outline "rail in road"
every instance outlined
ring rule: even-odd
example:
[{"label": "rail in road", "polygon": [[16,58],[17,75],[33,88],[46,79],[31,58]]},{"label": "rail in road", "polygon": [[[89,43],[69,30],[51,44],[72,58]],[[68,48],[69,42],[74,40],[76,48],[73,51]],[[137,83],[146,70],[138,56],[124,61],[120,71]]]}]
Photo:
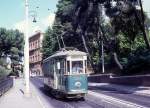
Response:
[{"label": "rail in road", "polygon": [[[110,91],[110,92],[103,90],[103,91],[92,88],[94,89],[89,89],[88,95],[85,97],[85,101],[75,100],[72,101],[68,100],[59,100],[55,99],[47,92],[45,92],[42,88],[43,84],[43,79],[41,78],[34,78],[33,77],[32,82],[41,94],[43,96],[39,98],[44,98],[48,101],[48,105],[49,103],[55,108],[150,108],[146,106],[149,106],[148,101],[150,99],[146,99],[145,97],[136,96],[136,97],[131,94],[121,94],[116,92]],[[145,101],[147,105],[143,105],[144,103]],[[140,98],[138,100],[134,99],[136,98]],[[44,107],[47,108],[49,107]],[[135,101],[132,101],[133,100]]]},{"label": "rail in road", "polygon": [[5,79],[0,79],[0,96],[1,96],[10,89],[13,85],[13,78],[3,78]]},{"label": "rail in road", "polygon": [[[38,98],[43,102],[44,108],[104,108],[102,104],[100,103],[96,103],[99,101],[95,101],[95,99],[93,97],[87,96],[85,100],[85,101],[77,99],[57,99],[51,95],[49,91],[46,90],[46,92],[43,88],[43,84],[42,80],[43,82],[42,78],[32,78],[31,80],[34,85],[36,89],[36,91],[38,94]],[[112,106],[111,108],[113,108]]]}]

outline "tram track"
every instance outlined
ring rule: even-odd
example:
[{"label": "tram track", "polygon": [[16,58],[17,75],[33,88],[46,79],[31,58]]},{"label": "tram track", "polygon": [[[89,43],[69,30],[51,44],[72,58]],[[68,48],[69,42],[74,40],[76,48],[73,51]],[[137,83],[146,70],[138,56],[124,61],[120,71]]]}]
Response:
[{"label": "tram track", "polygon": [[[128,105],[129,103],[130,107],[141,108],[149,108],[150,106],[150,100],[149,102],[150,98],[149,97],[143,96],[138,95],[130,93],[126,93],[112,90],[113,91],[109,90],[108,91],[106,90],[107,91],[103,90],[95,90],[91,92],[93,92],[99,94],[103,97],[103,96],[107,97],[106,99],[107,101],[111,101],[110,99],[112,99],[112,100],[117,102],[115,103],[125,104],[125,105],[127,104]],[[108,98],[109,97],[109,100]]]},{"label": "tram track", "polygon": [[[88,99],[85,99],[85,101],[72,101],[72,102],[69,102],[67,104],[69,104],[71,107],[69,107],[69,108],[105,108],[101,105],[97,103],[96,102],[90,101]],[[66,107],[65,108],[66,108]],[[67,108],[68,108],[68,107]]]},{"label": "tram track", "polygon": [[[42,78],[35,78],[31,79],[31,80],[34,85],[35,85],[38,90],[43,96],[46,100],[47,101],[55,107],[53,108],[149,108],[135,103],[129,102],[129,100],[125,101],[124,101],[123,97],[126,98],[129,96],[125,96],[121,95],[120,99],[119,97],[120,95],[119,93],[115,95],[116,94],[112,92],[108,93],[110,92],[103,90],[105,91],[98,90],[94,91],[89,90],[89,92],[87,96],[85,96],[85,100],[71,99],[57,99],[52,96],[51,96],[49,92],[45,92],[43,88],[43,82]],[[128,99],[132,99],[135,97],[131,97]],[[142,98],[141,96],[141,99],[145,99],[144,97]],[[141,102],[144,102],[144,100],[141,100]],[[45,107],[48,108],[50,107]],[[125,93],[124,95],[126,95]],[[139,98],[138,100],[140,100]]]}]

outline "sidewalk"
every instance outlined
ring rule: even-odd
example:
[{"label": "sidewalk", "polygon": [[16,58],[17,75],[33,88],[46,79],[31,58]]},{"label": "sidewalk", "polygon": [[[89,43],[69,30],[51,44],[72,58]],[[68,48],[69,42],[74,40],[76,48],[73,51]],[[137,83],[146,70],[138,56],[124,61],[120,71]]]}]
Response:
[{"label": "sidewalk", "polygon": [[16,79],[15,81],[14,79],[14,84],[13,88],[12,88],[1,97],[0,98],[0,108],[43,108],[41,103],[39,99],[37,97],[34,91],[33,86],[31,86],[31,92],[32,94],[30,98],[25,97],[23,93],[24,89],[24,86],[23,79]]},{"label": "sidewalk", "polygon": [[114,90],[122,92],[130,93],[135,94],[147,96],[150,96],[150,87],[138,86],[134,86],[120,85],[115,84],[103,83],[88,83],[88,86],[94,88],[94,87],[98,89],[101,89]]}]

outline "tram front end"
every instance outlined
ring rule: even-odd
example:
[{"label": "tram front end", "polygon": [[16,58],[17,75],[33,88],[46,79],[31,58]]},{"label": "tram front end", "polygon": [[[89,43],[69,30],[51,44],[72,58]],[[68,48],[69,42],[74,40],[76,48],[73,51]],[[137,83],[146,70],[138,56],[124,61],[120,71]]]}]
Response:
[{"label": "tram front end", "polygon": [[77,58],[73,58],[73,56],[71,60],[68,60],[67,64],[68,70],[67,68],[68,72],[68,75],[67,75],[65,80],[66,84],[65,82],[66,86],[66,89],[68,97],[83,97],[87,94],[88,90],[88,83],[86,69],[86,64],[87,58],[85,57],[79,58],[81,59]]}]

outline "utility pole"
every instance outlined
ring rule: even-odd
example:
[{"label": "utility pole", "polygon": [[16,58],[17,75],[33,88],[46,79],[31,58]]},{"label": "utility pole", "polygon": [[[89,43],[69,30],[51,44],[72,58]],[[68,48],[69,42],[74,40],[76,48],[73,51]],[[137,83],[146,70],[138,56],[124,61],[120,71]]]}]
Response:
[{"label": "utility pole", "polygon": [[25,22],[26,31],[24,39],[25,40],[24,53],[24,67],[25,81],[25,89],[24,94],[26,97],[30,97],[31,93],[30,93],[29,78],[29,32],[28,28],[29,22],[29,9],[28,0],[25,0],[25,19],[26,17]]},{"label": "utility pole", "polygon": [[101,54],[102,53],[101,57],[102,61],[102,73],[106,72],[105,71],[104,64],[104,45],[103,40],[102,38],[101,45],[101,52],[102,50]]}]

